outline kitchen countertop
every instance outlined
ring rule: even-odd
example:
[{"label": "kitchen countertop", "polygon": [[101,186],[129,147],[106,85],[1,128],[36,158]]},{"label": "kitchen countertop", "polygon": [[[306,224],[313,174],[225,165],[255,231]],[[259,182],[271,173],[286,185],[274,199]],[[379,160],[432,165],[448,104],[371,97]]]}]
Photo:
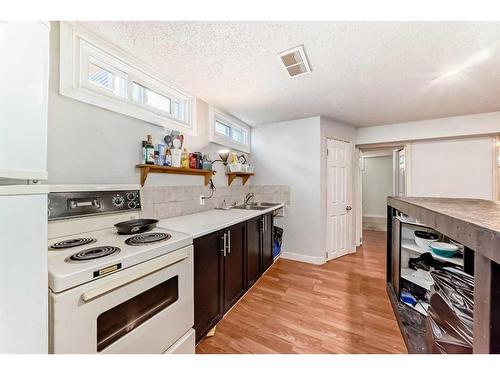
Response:
[{"label": "kitchen countertop", "polygon": [[500,201],[494,201],[479,199],[443,198],[399,197],[388,197],[388,205],[429,226],[451,238],[463,244],[493,261],[500,264]]},{"label": "kitchen countertop", "polygon": [[233,208],[228,210],[214,209],[197,213],[169,218],[160,220],[157,226],[189,234],[193,236],[194,239],[227,227],[247,220],[276,210],[284,206],[284,203],[261,210],[255,210],[237,209]]}]

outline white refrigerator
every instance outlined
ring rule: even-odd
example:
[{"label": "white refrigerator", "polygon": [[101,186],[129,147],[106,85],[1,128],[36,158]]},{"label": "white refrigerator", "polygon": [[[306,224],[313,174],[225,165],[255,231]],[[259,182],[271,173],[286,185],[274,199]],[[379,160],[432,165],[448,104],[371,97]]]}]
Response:
[{"label": "white refrigerator", "polygon": [[47,178],[47,114],[49,59],[49,24],[41,22],[0,22],[0,247],[0,353],[48,353],[48,347],[47,210],[47,186],[38,184]]}]

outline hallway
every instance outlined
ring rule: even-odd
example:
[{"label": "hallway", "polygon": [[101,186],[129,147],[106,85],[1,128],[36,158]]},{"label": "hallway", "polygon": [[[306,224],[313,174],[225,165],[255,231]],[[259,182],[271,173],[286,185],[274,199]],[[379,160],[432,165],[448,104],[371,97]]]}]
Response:
[{"label": "hallway", "polygon": [[279,259],[257,283],[223,319],[218,325],[215,336],[203,340],[197,347],[197,353],[366,353],[407,353],[385,289],[385,232],[364,231],[364,245],[359,247],[355,254],[345,256],[320,266]]}]

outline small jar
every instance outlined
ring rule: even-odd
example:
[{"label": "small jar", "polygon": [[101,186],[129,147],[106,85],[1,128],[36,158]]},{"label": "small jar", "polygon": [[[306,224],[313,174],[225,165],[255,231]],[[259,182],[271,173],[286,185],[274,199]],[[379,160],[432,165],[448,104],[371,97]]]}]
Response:
[{"label": "small jar", "polygon": [[198,165],[197,155],[194,153],[189,153],[189,168],[193,169],[197,169]]}]

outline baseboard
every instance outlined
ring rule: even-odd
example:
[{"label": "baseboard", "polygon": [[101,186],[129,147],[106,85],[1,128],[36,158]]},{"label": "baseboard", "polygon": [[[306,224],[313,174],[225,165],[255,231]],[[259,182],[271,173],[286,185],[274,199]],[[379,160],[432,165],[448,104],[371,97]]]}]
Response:
[{"label": "baseboard", "polygon": [[363,216],[362,220],[363,224],[363,229],[365,230],[386,231],[387,229],[387,221],[386,217],[380,216],[376,216],[372,215],[374,216]]},{"label": "baseboard", "polygon": [[321,265],[325,263],[325,258],[323,257],[317,257],[305,255],[297,253],[286,252],[282,252],[280,256],[281,256],[282,259],[286,259],[291,260],[317,265]]},{"label": "baseboard", "polygon": [[345,251],[338,254],[337,255],[335,258],[329,258],[325,260],[328,262],[337,259],[344,256],[356,253],[356,247],[353,248],[355,249],[349,250],[346,249]]}]

